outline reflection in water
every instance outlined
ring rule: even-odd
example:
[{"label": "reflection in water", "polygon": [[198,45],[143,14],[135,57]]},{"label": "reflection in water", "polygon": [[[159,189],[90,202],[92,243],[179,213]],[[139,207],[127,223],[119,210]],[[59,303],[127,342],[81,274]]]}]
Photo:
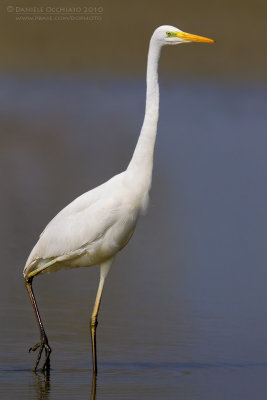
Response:
[{"label": "reflection in water", "polygon": [[[34,400],[49,400],[50,398],[51,386],[50,374],[50,370],[48,370],[44,372],[43,373],[39,371],[37,372],[33,372],[34,376],[34,389],[35,393]],[[91,389],[90,400],[95,400],[96,396],[97,379],[97,375],[93,373],[92,374],[91,385]]]},{"label": "reflection in water", "polygon": [[36,399],[41,400],[49,400],[50,398],[50,372],[49,370],[44,373],[34,372],[35,380],[36,395]]}]

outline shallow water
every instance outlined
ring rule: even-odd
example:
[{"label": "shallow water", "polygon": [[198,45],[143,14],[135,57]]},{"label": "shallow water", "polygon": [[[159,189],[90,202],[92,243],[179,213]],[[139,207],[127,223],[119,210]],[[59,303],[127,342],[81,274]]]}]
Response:
[{"label": "shallow water", "polygon": [[[265,87],[190,81],[183,82],[161,79],[161,104],[159,130],[156,148],[154,176],[150,205],[147,216],[139,221],[135,234],[126,249],[119,254],[107,281],[100,313],[98,332],[99,375],[96,384],[96,399],[234,399],[262,399],[266,397],[267,351],[266,281],[267,197],[266,180],[267,158],[266,112],[267,96]],[[26,259],[39,234],[50,219],[68,202],[126,167],[132,153],[142,121],[144,105],[144,81],[123,79],[49,78],[24,79],[2,76],[0,100],[1,126],[1,196],[0,200],[2,273],[0,297],[1,333],[0,399],[90,399],[92,386],[89,322],[98,282],[98,267],[66,271],[35,278],[34,287],[52,349],[52,368],[49,378],[31,371],[36,355],[27,353],[27,349],[38,341],[38,331],[23,282],[22,271]]]}]

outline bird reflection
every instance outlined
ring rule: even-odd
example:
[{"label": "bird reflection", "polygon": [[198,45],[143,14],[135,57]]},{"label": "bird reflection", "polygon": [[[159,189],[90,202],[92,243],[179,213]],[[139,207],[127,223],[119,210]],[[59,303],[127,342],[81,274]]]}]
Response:
[{"label": "bird reflection", "polygon": [[[50,370],[48,370],[44,373],[36,372],[34,372],[35,382],[35,388],[36,394],[35,398],[38,400],[49,400],[50,398],[50,391],[51,387],[50,382]],[[92,374],[90,400],[95,400],[96,396],[96,377],[97,377],[95,373]]]},{"label": "bird reflection", "polygon": [[50,398],[50,372],[49,370],[45,372],[47,373],[41,373],[41,374],[36,372],[34,373],[35,379],[36,395],[36,399],[41,400],[49,400]]}]

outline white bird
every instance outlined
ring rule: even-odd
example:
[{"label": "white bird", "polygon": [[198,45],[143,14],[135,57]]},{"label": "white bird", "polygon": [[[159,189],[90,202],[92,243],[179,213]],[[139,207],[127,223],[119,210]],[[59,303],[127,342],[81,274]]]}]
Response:
[{"label": "white bird", "polygon": [[103,184],[81,195],[68,205],[55,216],[45,228],[29,256],[23,272],[26,285],[40,330],[40,342],[29,350],[40,350],[33,370],[37,369],[43,351],[45,348],[45,359],[42,370],[50,369],[50,356],[51,350],[37,306],[32,287],[32,281],[35,276],[65,268],[87,267],[100,264],[100,279],[94,307],[90,322],[92,345],[93,371],[97,374],[96,345],[96,335],[97,319],[104,283],[113,262],[115,256],[129,241],[134,231],[138,218],[147,209],[152,176],[154,147],[157,131],[159,103],[158,66],[162,46],[193,42],[202,42],[213,43],[212,39],[186,33],[172,26],[159,26],[154,32],[151,38],[149,47],[147,69],[147,84],[145,117],[137,144],[131,160],[126,170],[112,178]]}]

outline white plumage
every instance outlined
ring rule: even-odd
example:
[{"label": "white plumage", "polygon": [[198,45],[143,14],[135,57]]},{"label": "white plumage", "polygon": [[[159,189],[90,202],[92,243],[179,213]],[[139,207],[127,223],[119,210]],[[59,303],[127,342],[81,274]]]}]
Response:
[{"label": "white plumage", "polygon": [[[147,193],[140,193],[139,187],[134,185],[131,181],[131,173],[125,171],[98,187],[82,195],[69,204],[52,219],[40,236],[39,240],[34,247],[26,263],[23,276],[27,276],[41,267],[43,272],[54,271],[60,268],[71,268],[81,266],[88,266],[100,264],[113,256],[126,245],[134,230],[140,211],[144,209]],[[46,263],[50,264],[46,269]]]},{"label": "white plumage", "polygon": [[127,169],[100,186],[80,196],[58,213],[45,228],[29,256],[23,272],[27,289],[30,297],[40,330],[41,342],[29,349],[34,351],[39,348],[39,352],[35,366],[36,370],[44,348],[46,353],[43,369],[47,370],[50,366],[50,349],[32,289],[32,281],[35,276],[47,272],[57,271],[58,269],[90,266],[100,264],[100,280],[94,308],[91,319],[92,352],[94,373],[97,373],[96,350],[96,335],[97,317],[105,279],[111,267],[115,254],[127,244],[133,233],[139,216],[146,209],[148,202],[148,194],[150,189],[152,176],[154,148],[157,130],[159,103],[158,64],[162,46],[168,44],[176,44],[190,42],[213,42],[213,40],[186,33],[172,26],[161,26],[155,30],[150,41],[147,70],[147,85],[145,117],[139,138],[132,158]]}]

